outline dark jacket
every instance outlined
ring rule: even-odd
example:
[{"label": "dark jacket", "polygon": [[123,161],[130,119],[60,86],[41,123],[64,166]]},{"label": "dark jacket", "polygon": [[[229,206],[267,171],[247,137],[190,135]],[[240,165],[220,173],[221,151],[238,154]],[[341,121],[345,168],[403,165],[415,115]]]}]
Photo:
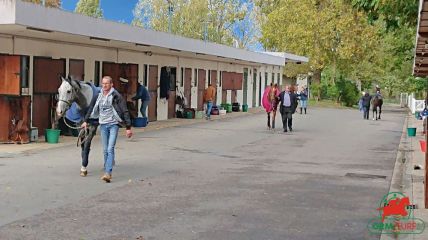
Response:
[{"label": "dark jacket", "polygon": [[[112,103],[113,107],[119,116],[123,121],[121,124],[125,125],[127,130],[132,128],[131,127],[131,121],[129,112],[127,108],[126,102],[125,100],[118,91],[114,90],[112,94],[113,98],[113,102]],[[96,103],[96,99],[95,101],[92,101],[84,120],[86,122],[88,122],[93,111],[93,109]],[[99,93],[102,94],[102,93],[103,92]]]},{"label": "dark jacket", "polygon": [[[293,114],[294,114],[298,104],[297,99],[297,95],[293,93],[290,93],[291,110]],[[285,91],[284,91],[280,93],[279,97],[280,113],[283,114],[284,110],[285,107],[283,106],[284,98]]]},{"label": "dark jacket", "polygon": [[370,96],[367,92],[362,98],[362,106],[365,107],[370,107],[370,103],[372,98],[372,96]]},{"label": "dark jacket", "polygon": [[139,83],[139,87],[138,85],[136,96],[133,97],[132,100],[136,100],[141,99],[143,101],[150,101],[150,95],[146,87],[140,84]]},{"label": "dark jacket", "polygon": [[308,93],[306,89],[301,92],[300,93],[298,96],[300,97],[300,100],[307,100],[308,98]]}]

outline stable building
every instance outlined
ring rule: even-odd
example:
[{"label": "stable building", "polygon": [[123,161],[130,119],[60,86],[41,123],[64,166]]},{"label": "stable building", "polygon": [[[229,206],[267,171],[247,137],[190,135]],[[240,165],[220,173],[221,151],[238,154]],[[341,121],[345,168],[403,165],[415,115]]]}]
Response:
[{"label": "stable building", "polygon": [[[148,87],[152,100],[148,108],[149,121],[164,120],[175,117],[176,110],[175,99],[177,95],[184,95],[187,99],[188,107],[203,111],[203,92],[210,82],[217,90],[216,104],[237,102],[253,107],[260,106],[262,93],[271,82],[282,84],[283,68],[286,61],[302,61],[301,57],[288,55],[289,59],[283,56],[254,52],[150,30],[46,7],[17,0],[0,0],[0,142],[6,142],[22,137],[28,142],[28,134],[17,134],[33,127],[37,128],[39,135],[43,135],[45,129],[50,128],[53,111],[56,101],[57,90],[61,82],[59,77],[72,75],[98,85],[103,76],[108,75],[113,78],[115,88],[129,101],[135,94],[138,82]],[[160,78],[168,78],[170,90],[167,98],[161,96],[160,85],[165,79]],[[133,114],[139,114],[136,107]]]}]

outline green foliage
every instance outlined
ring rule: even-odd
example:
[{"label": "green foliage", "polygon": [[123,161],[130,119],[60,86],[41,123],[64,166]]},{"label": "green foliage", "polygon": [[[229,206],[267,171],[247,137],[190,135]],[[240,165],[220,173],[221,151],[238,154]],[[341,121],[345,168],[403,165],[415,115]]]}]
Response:
[{"label": "green foliage", "polygon": [[278,51],[285,51],[300,55],[308,56],[310,60],[309,64],[312,71],[321,70],[329,66],[334,66],[335,71],[339,72],[352,70],[352,65],[364,61],[368,54],[372,52],[378,42],[378,31],[377,27],[367,23],[366,17],[363,13],[353,9],[351,5],[343,0],[338,0],[334,1],[328,0],[317,1],[309,0],[283,0],[267,15],[267,19],[262,28],[263,35],[261,39],[264,46],[268,49]]},{"label": "green foliage", "polygon": [[[257,26],[254,26],[252,19],[256,17],[254,12],[248,10],[248,4],[238,0],[212,0],[208,1],[204,0],[172,0],[168,1],[162,0],[139,0],[136,5],[133,12],[134,16],[133,25],[164,32],[168,32],[170,23],[169,19],[171,18],[171,32],[174,34],[197,39],[206,39],[209,41],[227,45],[231,45],[236,41],[242,48],[254,42],[256,35],[253,30],[257,32]],[[168,2],[170,2],[173,12],[168,11],[170,6]]]},{"label": "green foliage", "polygon": [[[61,6],[61,1],[59,0],[46,0],[45,2],[45,6],[49,7],[60,8]],[[24,0],[22,1],[29,2],[30,2],[38,4],[42,4],[43,1],[41,0]]]},{"label": "green foliage", "polygon": [[99,18],[103,18],[103,13],[101,9],[100,8],[100,1],[98,0],[79,0],[79,1],[76,6],[75,11],[75,12],[83,14],[89,16]]},{"label": "green foliage", "polygon": [[367,14],[369,22],[373,23],[374,22],[380,19],[386,23],[386,29],[389,30],[395,31],[395,30],[405,26],[415,26],[417,22],[418,10],[418,6],[419,0],[347,0],[352,2],[352,5],[358,9],[365,11]]},{"label": "green foliage", "polygon": [[336,85],[339,90],[339,96],[340,102],[344,104],[346,106],[351,107],[357,103],[360,97],[359,92],[354,82],[340,78]]}]

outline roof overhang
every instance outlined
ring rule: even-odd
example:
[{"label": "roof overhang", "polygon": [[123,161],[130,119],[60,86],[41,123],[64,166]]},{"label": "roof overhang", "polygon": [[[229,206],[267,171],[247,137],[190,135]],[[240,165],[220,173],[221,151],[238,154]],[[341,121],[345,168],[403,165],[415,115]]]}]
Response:
[{"label": "roof overhang", "polygon": [[284,57],[244,50],[214,43],[206,42],[199,40],[187,38],[163,32],[158,32],[124,24],[86,16],[57,9],[44,7],[39,5],[20,1],[21,0],[0,0],[0,33],[8,35],[51,40],[56,41],[117,48],[145,52],[150,52],[168,55],[180,56],[234,63],[253,65],[266,65],[285,66]]},{"label": "roof overhang", "polygon": [[413,75],[415,76],[424,77],[428,76],[428,0],[420,0],[419,9],[419,14],[418,21],[416,38],[415,53],[413,68]]},{"label": "roof overhang", "polygon": [[304,56],[301,56],[289,53],[283,52],[267,52],[265,53],[274,56],[278,56],[284,58],[285,62],[283,63],[296,63],[300,64],[301,63],[305,63],[309,62],[309,58]]}]

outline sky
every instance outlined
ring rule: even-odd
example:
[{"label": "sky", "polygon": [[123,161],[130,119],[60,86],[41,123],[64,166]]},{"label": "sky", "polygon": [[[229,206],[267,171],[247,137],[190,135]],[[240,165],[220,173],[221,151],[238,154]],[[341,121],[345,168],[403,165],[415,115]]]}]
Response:
[{"label": "sky", "polygon": [[[101,4],[101,8],[103,11],[104,18],[108,20],[118,21],[122,21],[126,23],[131,23],[133,19],[132,9],[134,9],[135,5],[139,0],[100,0]],[[78,0],[62,0],[62,9],[69,11],[74,11]]]}]

